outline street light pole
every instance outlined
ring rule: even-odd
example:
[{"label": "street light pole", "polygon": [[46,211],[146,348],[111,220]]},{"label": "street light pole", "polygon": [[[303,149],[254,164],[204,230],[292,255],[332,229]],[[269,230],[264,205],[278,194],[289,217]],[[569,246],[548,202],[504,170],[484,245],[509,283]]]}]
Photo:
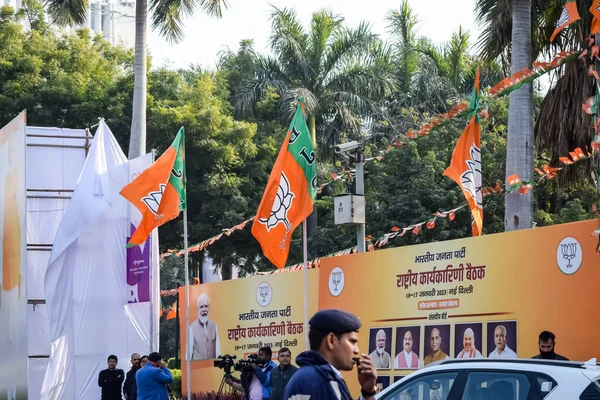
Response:
[{"label": "street light pole", "polygon": [[180,369],[179,357],[180,351],[180,322],[179,311],[180,307],[179,298],[179,290],[180,284],[178,281],[176,284],[177,289],[176,302],[177,305],[176,310],[176,346],[175,363],[175,367]]},{"label": "street light pole", "polygon": [[[360,196],[364,196],[364,153],[362,148],[358,148],[356,151],[355,178],[355,194]],[[360,222],[357,226],[357,248],[359,253],[365,252],[366,248],[365,239],[365,224]]]}]

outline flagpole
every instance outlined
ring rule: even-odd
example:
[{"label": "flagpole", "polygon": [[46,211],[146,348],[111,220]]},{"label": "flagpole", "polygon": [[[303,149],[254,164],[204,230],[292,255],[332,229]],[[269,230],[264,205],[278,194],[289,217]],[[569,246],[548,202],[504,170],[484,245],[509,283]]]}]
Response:
[{"label": "flagpole", "polygon": [[309,329],[308,322],[308,266],[307,241],[307,218],[303,222],[303,259],[304,281],[304,322],[305,330],[304,328],[305,336],[305,346],[308,351],[310,349],[308,333]]},{"label": "flagpole", "polygon": [[187,351],[190,347],[189,342],[189,316],[190,304],[189,281],[188,247],[188,234],[187,211],[187,206],[183,211],[184,239],[184,253],[185,275],[185,294],[186,304],[185,339],[186,347],[185,351],[186,363],[186,376],[187,396],[187,400],[191,399],[191,371],[190,364],[191,354]]}]

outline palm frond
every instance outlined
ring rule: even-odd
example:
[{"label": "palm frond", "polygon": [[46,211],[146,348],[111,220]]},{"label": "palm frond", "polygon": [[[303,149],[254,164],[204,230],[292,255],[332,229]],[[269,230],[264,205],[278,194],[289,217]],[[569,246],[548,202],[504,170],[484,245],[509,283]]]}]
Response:
[{"label": "palm frond", "polygon": [[403,0],[398,10],[390,10],[386,15],[387,26],[388,30],[400,44],[414,44],[416,40],[416,29],[415,29],[419,22],[418,18],[410,7],[407,0]]},{"label": "palm frond", "polygon": [[244,115],[250,115],[256,104],[262,97],[265,91],[268,87],[272,87],[280,97],[287,89],[289,79],[282,70],[278,62],[273,58],[266,56],[257,56],[256,61],[256,75],[253,80],[245,83],[244,87],[240,89],[234,97],[232,101],[236,111]]},{"label": "palm frond", "polygon": [[305,88],[291,88],[284,91],[281,96],[278,105],[278,111],[284,121],[290,121],[296,110],[299,99],[303,98],[307,115],[315,115],[318,110],[319,101],[311,91]]},{"label": "palm frond", "polygon": [[336,31],[342,27],[343,17],[334,14],[328,10],[320,10],[320,11],[313,13],[310,32],[311,41],[310,42],[309,57],[311,65],[318,76],[322,66],[323,56],[327,49],[328,45],[332,39]]},{"label": "palm frond", "polygon": [[153,28],[158,30],[160,34],[172,43],[180,42],[183,38],[183,30],[184,26],[183,21],[186,17],[192,16],[198,7],[210,16],[221,17],[223,8],[227,8],[228,4],[227,0],[150,0],[149,7],[152,14],[151,20]]},{"label": "palm frond", "polygon": [[[58,24],[70,26],[82,23],[85,21],[86,15],[86,10],[89,4],[88,0],[48,0],[47,2],[49,14],[53,17]],[[95,3],[94,7],[98,7],[98,3]],[[97,11],[101,13],[101,10]]]},{"label": "palm frond", "polygon": [[462,26],[459,26],[459,30],[453,33],[451,41],[448,44],[445,50],[445,56],[448,61],[448,65],[450,69],[450,78],[455,88],[459,88],[461,84],[461,78],[464,74],[467,68],[467,60],[469,56],[468,52],[469,50],[469,40],[470,36],[469,32],[463,30]]},{"label": "palm frond", "polygon": [[271,19],[272,31],[270,39],[270,46],[277,57],[281,60],[286,59],[285,69],[287,74],[291,76],[295,76],[305,82],[314,79],[315,74],[307,57],[306,52],[308,45],[308,37],[294,10],[285,8],[279,9],[273,6],[273,10],[271,14]]},{"label": "palm frond", "polygon": [[328,80],[330,75],[336,73],[340,68],[339,64],[355,56],[367,54],[372,47],[373,42],[378,40],[378,36],[372,32],[369,23],[363,21],[355,28],[341,28],[336,31],[334,39],[324,55],[323,65],[320,78],[321,82]]},{"label": "palm frond", "polygon": [[[550,156],[552,165],[559,166],[558,157],[563,156],[577,147],[586,148],[592,140],[594,135],[589,115],[582,111],[581,104],[594,94],[594,79],[588,76],[586,62],[575,61],[564,65],[564,74],[555,87],[550,90],[542,102],[540,113],[535,125],[535,141],[536,149],[541,153],[545,151]],[[575,181],[581,171],[576,168],[569,168],[562,181],[563,182]],[[585,175],[589,178],[589,172]]]}]

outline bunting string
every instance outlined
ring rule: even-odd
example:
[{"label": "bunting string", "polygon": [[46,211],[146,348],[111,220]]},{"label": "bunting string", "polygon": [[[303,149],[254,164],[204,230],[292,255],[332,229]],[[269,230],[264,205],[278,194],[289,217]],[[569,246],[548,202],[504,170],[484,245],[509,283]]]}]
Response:
[{"label": "bunting string", "polygon": [[[549,62],[533,62],[532,69],[528,67],[504,79],[492,87],[489,91],[489,95],[493,98],[502,97],[547,73],[577,58],[582,58],[588,54],[587,48],[582,51],[560,52]],[[436,115],[418,129],[407,130],[406,138],[412,140],[427,136],[432,132],[468,113],[469,109],[469,101],[463,101],[456,104],[446,113]],[[512,176],[506,179],[514,184],[507,191],[503,185],[498,184],[483,189],[483,197],[499,192],[509,193],[517,189],[522,195],[540,182],[522,182],[518,176]],[[202,251],[225,236],[229,236],[235,231],[244,229],[254,216],[245,221],[212,237],[194,245],[189,248],[190,253]],[[321,193],[327,186],[352,174],[354,170],[344,170],[340,172],[333,172],[329,181],[319,186],[316,193]],[[393,149],[406,145],[401,140],[396,140],[377,156],[366,159],[365,161],[381,161],[386,154]],[[584,159],[590,158],[579,148],[570,153],[571,157],[560,157],[561,162],[566,165],[577,162],[583,153]],[[553,168],[545,164],[542,169],[536,168],[536,172],[541,175],[541,179],[552,179],[561,168]],[[583,110],[591,115],[597,112],[598,95],[592,97],[582,105]],[[183,250],[169,250],[159,256],[161,260],[173,254],[179,257],[183,255]],[[411,230],[419,232],[423,224],[431,224],[435,227],[435,218],[413,226]],[[489,116],[487,106],[483,105],[479,108],[478,115],[484,119]],[[599,78],[594,65],[590,65],[588,75]],[[590,57],[598,56],[598,46],[592,46]],[[593,125],[597,132],[599,119],[594,118]],[[597,152],[598,142],[592,144],[592,148]],[[397,234],[402,237],[406,232],[402,231]],[[600,229],[596,233],[600,236]],[[574,157],[573,153],[579,151]]]}]

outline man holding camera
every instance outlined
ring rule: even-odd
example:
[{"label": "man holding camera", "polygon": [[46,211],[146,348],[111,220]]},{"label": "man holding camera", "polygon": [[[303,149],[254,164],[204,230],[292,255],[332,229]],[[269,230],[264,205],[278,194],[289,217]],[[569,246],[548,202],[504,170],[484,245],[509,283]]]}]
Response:
[{"label": "man holding camera", "polygon": [[269,400],[271,397],[272,389],[271,378],[272,370],[278,366],[271,361],[272,351],[270,347],[264,347],[259,350],[257,357],[254,359],[249,358],[248,369],[242,371],[241,380],[231,376],[225,382],[232,387],[243,392],[245,400]]}]

